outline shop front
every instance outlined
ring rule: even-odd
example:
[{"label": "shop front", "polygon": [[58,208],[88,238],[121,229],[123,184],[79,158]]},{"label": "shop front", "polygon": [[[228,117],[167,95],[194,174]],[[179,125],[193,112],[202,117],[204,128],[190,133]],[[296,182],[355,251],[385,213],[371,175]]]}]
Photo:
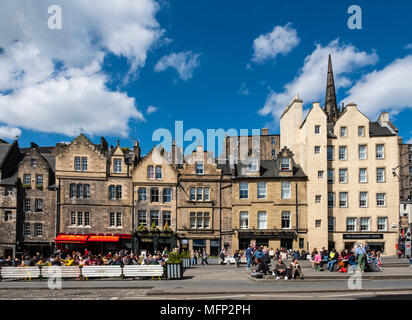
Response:
[{"label": "shop front", "polygon": [[81,235],[69,234],[58,234],[55,240],[57,249],[59,249],[65,252],[69,252],[78,251],[82,253],[85,252],[86,249],[93,254],[105,254],[125,249],[130,251],[131,247],[131,235],[127,234],[110,235],[88,234]]},{"label": "shop front", "polygon": [[39,252],[42,257],[48,257],[53,254],[55,245],[53,242],[24,242],[19,246],[19,250],[29,254],[29,256],[33,256],[37,254]]},{"label": "shop front", "polygon": [[373,250],[380,251],[383,255],[385,252],[385,245],[384,234],[359,234],[352,233],[348,234],[343,234],[344,248],[349,250],[353,248],[356,244],[363,244],[366,242],[371,250]]},{"label": "shop front", "polygon": [[269,248],[284,248],[289,249],[298,248],[299,244],[297,240],[297,232],[290,230],[291,231],[279,230],[262,230],[238,230],[238,238],[239,250],[243,250],[247,248],[249,244]]},{"label": "shop front", "polygon": [[133,248],[132,249],[137,251],[139,254],[142,250],[152,254],[158,250],[162,251],[166,249],[170,251],[177,246],[178,241],[177,234],[171,231],[162,231],[158,232],[152,231],[135,231],[133,234],[132,244]]}]

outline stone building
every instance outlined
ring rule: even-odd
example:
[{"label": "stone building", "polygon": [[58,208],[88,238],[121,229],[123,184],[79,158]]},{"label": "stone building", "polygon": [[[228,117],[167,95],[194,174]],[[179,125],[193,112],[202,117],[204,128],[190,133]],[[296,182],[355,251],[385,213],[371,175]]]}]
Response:
[{"label": "stone building", "polygon": [[185,162],[179,172],[178,178],[177,221],[177,230],[181,244],[188,244],[189,250],[194,250],[203,251],[205,248],[208,254],[216,256],[224,246],[226,249],[231,247],[232,234],[231,211],[231,174],[228,164],[217,164],[210,153],[203,150],[203,147],[199,146]]},{"label": "stone building", "polygon": [[281,135],[281,147],[288,147],[293,151],[296,160],[308,176],[308,239],[310,248],[327,246],[341,249],[353,246],[357,242],[368,242],[371,248],[375,248],[386,254],[396,254],[395,245],[397,241],[399,212],[399,180],[390,172],[399,165],[399,154],[397,130],[390,121],[387,113],[382,113],[377,121],[373,122],[360,112],[355,104],[351,103],[341,109],[337,107],[333,78],[331,59],[329,60],[327,90],[325,107],[321,108],[320,103],[314,103],[303,121],[303,102],[296,97],[286,109],[281,117],[280,123]]},{"label": "stone building", "polygon": [[243,161],[254,152],[258,151],[259,154],[257,156],[262,160],[268,160],[275,159],[280,149],[280,134],[269,134],[269,130],[266,128],[262,128],[260,134],[261,135],[235,136],[230,136],[226,137],[224,147],[225,152],[226,150],[226,157],[230,164],[235,164],[241,161]]},{"label": "stone building", "polygon": [[276,159],[268,160],[260,160],[256,166],[248,163],[240,163],[235,166],[235,174],[233,178],[232,195],[232,226],[234,233],[232,240],[232,249],[245,249],[248,245],[253,243],[271,248],[281,248],[307,250],[307,216],[306,185],[307,177],[299,165],[295,162],[292,152],[285,147],[277,154]]},{"label": "stone building", "polygon": [[58,191],[57,215],[58,221],[58,236],[56,240],[57,245],[64,249],[78,248],[82,249],[87,248],[93,252],[104,252],[111,251],[121,248],[131,248],[132,216],[132,207],[131,158],[126,156],[118,144],[115,148],[109,148],[106,141],[102,136],[100,144],[94,144],[82,134],[67,145],[57,145],[55,174]]},{"label": "stone building", "polygon": [[19,201],[18,209],[20,219],[18,225],[18,237],[21,249],[28,252],[31,255],[35,255],[37,251],[44,256],[48,256],[53,252],[56,233],[56,194],[54,170],[55,162],[53,151],[53,147],[39,147],[32,142],[30,148],[21,148],[22,158],[18,165],[19,193]]},{"label": "stone building", "polygon": [[10,144],[0,139],[0,256],[8,257],[9,256],[14,257],[16,253],[17,237],[17,224],[19,219],[18,214],[18,174],[17,165],[21,155],[17,140]]},{"label": "stone building", "polygon": [[[134,231],[144,226],[149,232],[152,226],[161,230],[165,230],[170,229],[176,232],[177,220],[177,191],[178,175],[177,166],[169,163],[166,158],[165,151],[155,147],[144,157],[139,159],[132,171],[133,197],[134,210],[133,229]],[[147,236],[141,237],[136,245],[140,249],[152,251],[158,249],[160,250],[167,246],[170,250],[171,243],[169,237],[166,237],[163,242],[159,237],[154,237],[149,234]],[[135,148],[139,147],[136,144]]]}]

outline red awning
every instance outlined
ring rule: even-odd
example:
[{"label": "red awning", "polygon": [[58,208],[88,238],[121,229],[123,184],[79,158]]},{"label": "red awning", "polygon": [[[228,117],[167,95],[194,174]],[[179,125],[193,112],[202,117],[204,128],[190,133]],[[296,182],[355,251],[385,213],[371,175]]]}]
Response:
[{"label": "red awning", "polygon": [[56,242],[65,243],[85,243],[88,237],[87,235],[58,235],[55,240]]},{"label": "red awning", "polygon": [[86,241],[93,242],[118,242],[120,237],[118,236],[89,236],[88,240]]}]

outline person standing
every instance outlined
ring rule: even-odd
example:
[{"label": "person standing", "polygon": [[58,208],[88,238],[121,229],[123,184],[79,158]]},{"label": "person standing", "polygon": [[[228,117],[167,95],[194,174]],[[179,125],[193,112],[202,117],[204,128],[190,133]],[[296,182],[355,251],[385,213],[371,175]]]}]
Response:
[{"label": "person standing", "polygon": [[252,250],[253,250],[251,245],[249,245],[245,252],[245,254],[247,261],[247,265],[246,270],[250,270],[251,261],[252,255]]},{"label": "person standing", "polygon": [[202,264],[201,262],[202,266],[204,264],[208,265],[208,261],[207,260],[208,256],[205,248],[204,247],[202,254]]},{"label": "person standing", "polygon": [[356,254],[358,258],[358,267],[360,271],[361,272],[363,273],[365,269],[366,259],[366,252],[364,248],[360,245],[358,245],[356,250]]}]

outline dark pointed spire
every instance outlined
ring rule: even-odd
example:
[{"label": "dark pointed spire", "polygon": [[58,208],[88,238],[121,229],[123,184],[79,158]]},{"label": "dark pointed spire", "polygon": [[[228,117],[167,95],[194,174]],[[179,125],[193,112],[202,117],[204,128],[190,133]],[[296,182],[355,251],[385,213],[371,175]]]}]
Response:
[{"label": "dark pointed spire", "polygon": [[332,122],[336,121],[336,120],[339,115],[339,110],[337,105],[334,78],[333,72],[331,55],[329,53],[328,67],[327,80],[326,89],[325,110],[328,116],[328,122]]}]

